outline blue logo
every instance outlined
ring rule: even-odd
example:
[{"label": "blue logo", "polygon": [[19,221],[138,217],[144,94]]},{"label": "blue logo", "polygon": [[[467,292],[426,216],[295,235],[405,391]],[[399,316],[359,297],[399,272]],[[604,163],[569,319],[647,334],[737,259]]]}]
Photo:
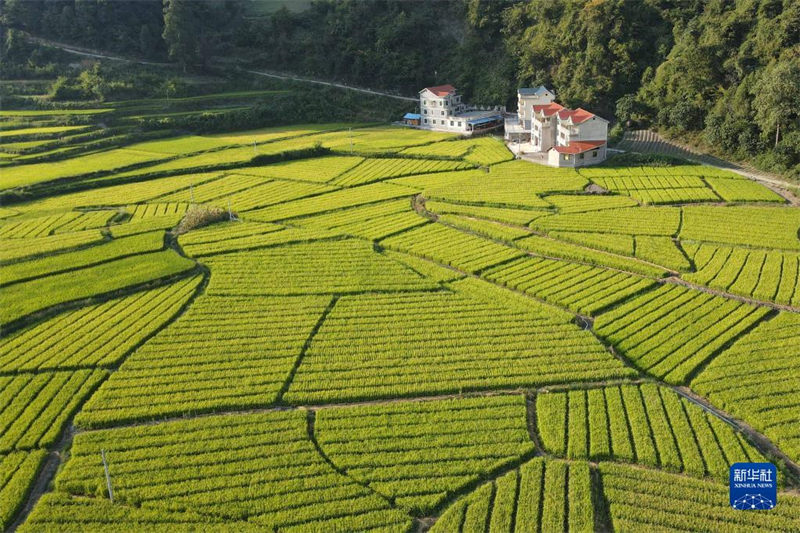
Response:
[{"label": "blue logo", "polygon": [[730,504],[732,508],[739,510],[769,510],[777,505],[777,467],[770,463],[735,463],[730,468],[729,486],[730,490]]}]

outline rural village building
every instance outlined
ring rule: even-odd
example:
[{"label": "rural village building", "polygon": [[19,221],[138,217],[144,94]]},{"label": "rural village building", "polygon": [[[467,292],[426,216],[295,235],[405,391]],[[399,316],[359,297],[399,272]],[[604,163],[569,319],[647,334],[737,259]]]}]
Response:
[{"label": "rural village building", "polygon": [[405,124],[425,129],[470,135],[498,128],[503,125],[503,116],[501,112],[496,110],[479,110],[468,107],[452,85],[440,85],[442,86],[427,87],[419,91],[420,113],[407,113],[403,119]]},{"label": "rural village building", "polygon": [[505,139],[511,143],[516,143],[521,153],[528,152],[546,155],[544,162],[551,166],[562,167],[577,167],[599,163],[606,159],[608,126],[608,121],[590,112],[580,108],[573,110],[566,108],[554,101],[555,94],[541,85],[537,88],[523,88],[518,90],[518,115],[505,118]]}]

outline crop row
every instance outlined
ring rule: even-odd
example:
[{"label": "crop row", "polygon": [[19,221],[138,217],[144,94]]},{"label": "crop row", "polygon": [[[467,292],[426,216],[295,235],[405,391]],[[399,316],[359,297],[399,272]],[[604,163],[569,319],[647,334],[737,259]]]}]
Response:
[{"label": "crop row", "polygon": [[751,425],[767,436],[795,461],[800,460],[800,426],[797,422],[798,405],[800,405],[800,387],[797,380],[800,373],[800,315],[793,313],[782,313],[776,317],[763,323],[739,340],[713,360],[691,383],[692,388],[707,397],[710,401]]},{"label": "crop row", "polygon": [[579,172],[584,175],[593,177],[637,176],[649,177],[658,176],[668,176],[672,175],[683,176],[720,176],[732,178],[738,176],[730,172],[706,165],[694,164],[683,164],[685,165],[663,166],[654,167],[648,166],[639,167],[635,166],[607,167],[588,167],[580,168]]},{"label": "crop row", "polygon": [[201,277],[192,277],[170,285],[70,311],[0,340],[0,367],[7,371],[31,371],[88,366],[106,366],[118,364],[127,353],[160,327],[175,314],[197,288]]},{"label": "crop row", "polygon": [[411,190],[405,187],[384,183],[376,183],[360,187],[335,191],[306,198],[283,202],[282,204],[268,207],[248,213],[248,219],[264,221],[275,221],[300,217],[334,211],[340,209],[373,203],[386,200],[411,196]]},{"label": "crop row", "polygon": [[125,256],[156,251],[164,247],[163,232],[151,232],[131,237],[110,240],[90,247],[75,251],[47,256],[36,259],[0,266],[0,283],[5,285],[45,275],[89,266]]},{"label": "crop row", "polygon": [[470,272],[475,272],[522,255],[519,250],[470,234],[439,224],[428,224],[423,226],[386,239],[381,243],[386,247],[418,255]]},{"label": "crop row", "polygon": [[35,450],[30,452],[20,451],[13,452],[0,456],[0,528],[4,531],[10,527],[12,520],[16,513],[24,504],[41,466],[47,454],[45,450]]},{"label": "crop row", "polygon": [[739,244],[752,246],[796,250],[800,249],[800,240],[797,233],[800,228],[800,210],[787,207],[720,207],[692,206],[683,208],[683,222],[680,234],[681,239],[731,244]]},{"label": "crop row", "polygon": [[168,194],[164,196],[159,197],[157,201],[164,202],[207,203],[213,200],[220,198],[224,199],[231,195],[269,181],[262,177],[239,174],[230,174],[220,178],[204,182],[197,184],[193,184],[188,187]]},{"label": "crop row", "polygon": [[9,323],[26,315],[55,305],[113,291],[137,284],[181,273],[194,268],[195,262],[180,256],[172,250],[166,250],[127,257],[73,271],[66,272],[15,284],[0,288],[0,298],[4,303],[2,310],[2,323]]},{"label": "crop row", "polygon": [[392,177],[397,177],[415,174],[421,174],[446,171],[451,171],[472,168],[470,164],[464,162],[443,160],[409,159],[379,158],[381,159],[367,159],[343,174],[332,180],[333,184],[347,187],[371,182]]},{"label": "crop row", "polygon": [[135,221],[147,218],[156,217],[160,217],[170,215],[182,215],[189,209],[189,204],[181,202],[163,202],[159,203],[151,203],[135,205],[128,207],[131,214],[131,220]]},{"label": "crop row", "polygon": [[601,314],[594,323],[597,333],[608,340],[639,368],[671,383],[683,383],[695,369],[706,362],[729,341],[755,324],[768,313],[769,309],[741,303],[737,301],[666,283],[658,288],[631,299],[607,313]]},{"label": "crop row", "polygon": [[552,453],[572,459],[613,460],[632,462],[700,477],[711,476],[721,481],[728,480],[729,466],[737,462],[760,462],[766,460],[735,431],[720,419],[708,414],[698,406],[682,398],[669,389],[651,384],[643,384],[539,394],[536,400],[537,427],[545,448]]},{"label": "crop row", "polygon": [[534,531],[553,532],[588,532],[596,530],[592,483],[589,464],[584,462],[566,462],[542,458],[535,458],[520,467],[482,486],[447,508],[431,529],[431,533],[474,533],[485,532],[526,533]]},{"label": "crop row", "polygon": [[322,229],[331,229],[346,225],[359,223],[384,216],[411,211],[411,204],[407,198],[390,200],[345,208],[321,214],[302,218],[294,222],[307,227]]},{"label": "crop row", "polygon": [[677,233],[680,220],[680,209],[667,207],[640,207],[632,208],[606,209],[594,212],[557,214],[536,219],[530,226],[550,231],[589,232],[611,233],[633,235],[658,235],[671,236]]},{"label": "crop row", "polygon": [[534,448],[527,432],[525,398],[521,395],[407,402],[360,407],[319,409],[316,416],[315,434],[321,449],[334,465],[352,478],[394,501],[395,505],[417,516],[425,516],[464,487],[490,472],[533,452]]},{"label": "crop row", "polygon": [[724,177],[709,177],[705,179],[715,192],[726,201],[737,202],[752,201],[775,202],[785,202],[784,198],[769,189],[765,186],[749,179],[731,179]]},{"label": "crop row", "polygon": [[571,324],[556,314],[557,319],[549,318],[541,305],[533,302],[524,309],[520,304],[510,308],[497,298],[493,302],[484,296],[469,297],[470,287],[466,286],[462,296],[445,293],[419,293],[346,296],[339,299],[316,334],[286,395],[286,400],[297,403],[309,403],[446,393],[493,388],[509,388],[577,380],[604,379],[629,375],[630,371],[607,354],[591,335]]},{"label": "crop row", "polygon": [[800,306],[800,278],[797,273],[800,266],[800,254],[775,250],[753,249],[718,246],[703,244],[686,244],[685,247],[692,256],[698,272],[686,276],[686,280],[746,296],[751,296],[756,299],[790,305]]},{"label": "crop row", "polygon": [[414,255],[387,249],[383,249],[381,253],[385,256],[405,266],[429,279],[438,282],[446,282],[464,278],[466,275],[454,269],[448,268],[429,260]]},{"label": "crop row", "polygon": [[599,463],[604,495],[609,505],[609,512],[614,531],[634,532],[639,531],[734,531],[738,532],[765,531],[787,532],[796,531],[800,516],[800,496],[782,492],[778,497],[778,505],[767,512],[735,510],[728,505],[729,490],[726,484],[697,480],[678,475],[611,463]]},{"label": "crop row", "polygon": [[245,299],[217,297],[205,295],[197,298],[183,315],[129,356],[108,382],[93,396],[76,419],[76,424],[93,427],[134,420],[144,420],[173,415],[268,405],[276,400],[314,326],[331,300],[328,296]]},{"label": "crop row", "polygon": [[29,257],[41,255],[93,243],[98,243],[103,240],[102,234],[96,230],[87,230],[78,232],[22,239],[10,239],[0,238],[0,258],[4,261],[17,260]]},{"label": "crop row", "polygon": [[410,520],[404,513],[391,509],[386,501],[347,477],[336,472],[319,454],[308,437],[306,411],[295,411],[209,417],[142,427],[106,430],[76,436],[69,461],[56,480],[56,490],[61,493],[79,495],[102,495],[104,474],[99,450],[104,450],[113,482],[115,502],[159,511],[187,511],[208,517],[229,520],[247,520],[263,529],[341,531],[400,524],[408,528]]},{"label": "crop row", "polygon": [[599,310],[645,289],[655,283],[651,280],[608,269],[583,264],[536,257],[524,257],[487,271],[484,275],[489,280],[510,287],[559,306],[565,307],[582,314],[594,314]]},{"label": "crop row", "polygon": [[270,294],[325,294],[368,291],[372,290],[393,291],[414,290],[436,288],[435,284],[375,252],[370,244],[356,239],[344,239],[295,244],[240,253],[233,253],[208,257],[203,261],[213,271],[207,293],[216,295],[252,296]]},{"label": "crop row", "polygon": [[29,449],[52,445],[60,435],[62,428],[84,400],[106,376],[106,372],[99,370],[81,370],[73,372],[53,372],[33,374],[22,374],[10,376],[0,376],[0,454],[16,449]]},{"label": "crop row", "polygon": [[332,191],[332,187],[321,184],[283,180],[272,180],[242,191],[218,198],[211,202],[226,208],[229,202],[233,210],[246,211],[258,208],[279,204],[306,197]]}]

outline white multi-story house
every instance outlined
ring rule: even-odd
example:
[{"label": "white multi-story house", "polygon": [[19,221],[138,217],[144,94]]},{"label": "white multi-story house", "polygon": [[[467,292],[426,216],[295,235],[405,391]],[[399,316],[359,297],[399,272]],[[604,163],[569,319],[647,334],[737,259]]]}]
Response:
[{"label": "white multi-story house", "polygon": [[506,140],[518,142],[529,142],[531,138],[531,122],[535,107],[546,105],[552,103],[555,96],[552,92],[543,86],[535,88],[520,88],[517,92],[518,97],[517,104],[517,114],[505,117],[505,136]]},{"label": "white multi-story house", "polygon": [[412,125],[425,129],[458,133],[468,135],[493,129],[502,125],[502,114],[497,111],[470,109],[462,100],[455,87],[450,84],[423,88],[419,93],[420,105],[420,114],[406,114],[404,118],[406,124]]},{"label": "white multi-story house", "polygon": [[519,150],[522,142],[530,152],[542,154],[549,165],[563,167],[575,167],[589,165],[601,162],[606,159],[607,143],[608,121],[580,108],[573,110],[566,108],[554,101],[554,93],[541,86],[535,89],[518,89],[518,110],[516,119],[506,119],[506,140],[516,142]]}]

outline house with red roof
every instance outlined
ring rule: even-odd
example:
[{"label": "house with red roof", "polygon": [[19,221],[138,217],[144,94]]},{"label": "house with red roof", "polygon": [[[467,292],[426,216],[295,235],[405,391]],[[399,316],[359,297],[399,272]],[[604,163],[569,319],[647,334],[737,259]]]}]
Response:
[{"label": "house with red roof", "polygon": [[[525,150],[543,155],[547,164],[560,167],[575,167],[596,164],[606,159],[608,121],[582,108],[569,109],[554,101],[555,93],[541,86],[535,89],[522,88],[518,90],[517,125],[513,119],[506,119],[506,139],[512,142],[517,141],[518,150]],[[510,131],[508,122],[512,122]]]},{"label": "house with red roof", "polygon": [[405,123],[424,129],[457,133],[464,135],[470,135],[498,128],[503,125],[502,113],[495,110],[479,110],[468,106],[462,99],[456,88],[448,84],[436,86],[427,87],[419,91],[420,114],[405,114],[404,119]]}]

